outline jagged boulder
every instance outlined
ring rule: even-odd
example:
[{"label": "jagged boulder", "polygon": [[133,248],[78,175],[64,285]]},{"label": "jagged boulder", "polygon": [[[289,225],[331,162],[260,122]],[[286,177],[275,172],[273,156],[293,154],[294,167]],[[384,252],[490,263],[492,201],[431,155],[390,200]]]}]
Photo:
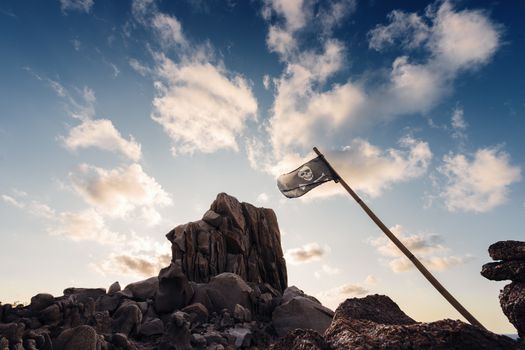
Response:
[{"label": "jagged boulder", "polygon": [[499,296],[501,308],[511,323],[516,327],[518,334],[523,340],[525,337],[525,242],[508,240],[497,242],[491,245],[488,250],[490,255],[493,259],[502,261],[493,262],[483,265],[481,275],[488,279],[497,281],[506,280],[512,281],[512,283],[504,287]]},{"label": "jagged boulder", "polygon": [[86,325],[82,325],[77,327],[64,330],[53,343],[56,350],[97,350],[97,335],[95,330],[91,327]]},{"label": "jagged boulder", "polygon": [[333,311],[321,305],[322,304],[305,297],[297,296],[274,309],[272,316],[272,323],[278,335],[283,336],[287,334],[288,332],[298,328],[305,329],[311,329],[316,331],[322,333],[328,328],[332,320],[334,314]]},{"label": "jagged boulder", "polygon": [[488,263],[482,266],[481,275],[490,280],[499,281],[506,280],[510,280],[516,282],[525,282],[525,260],[511,260],[507,261],[495,262]]},{"label": "jagged boulder", "polygon": [[180,309],[189,304],[190,301],[194,293],[193,287],[189,284],[186,276],[183,272],[179,261],[173,262],[168,267],[161,269],[158,276],[159,284],[159,288],[155,300],[155,308],[158,313],[169,313],[176,309]]},{"label": "jagged boulder", "polygon": [[131,292],[132,297],[137,299],[144,300],[150,299],[154,298],[159,288],[159,279],[156,275],[155,277],[148,278],[144,280],[132,283],[128,285],[123,290]]},{"label": "jagged boulder", "polygon": [[167,237],[172,244],[172,261],[180,263],[181,268],[190,281],[201,283],[208,283],[212,277],[225,272],[235,273],[247,282],[262,283],[268,283],[274,288],[282,292],[287,286],[287,278],[286,267],[280,241],[280,233],[275,214],[271,209],[257,208],[247,203],[241,203],[235,198],[224,193],[220,193],[212,204],[210,210],[205,213],[202,220],[178,226],[168,233]]},{"label": "jagged boulder", "polygon": [[[333,321],[324,334],[325,339],[333,350],[353,349],[357,350],[380,349],[388,349],[411,350],[424,349],[433,350],[468,349],[505,350],[516,349],[516,342],[507,337],[494,334],[484,329],[456,320],[447,319],[429,323],[417,323],[403,313],[395,303],[386,296],[365,297],[362,303],[357,299],[349,299],[342,303],[336,310]],[[364,306],[364,313],[359,310],[359,305]],[[373,306],[373,301],[378,301],[379,305]]]},{"label": "jagged boulder", "polygon": [[374,294],[376,295],[369,295],[362,298],[351,298],[340,304],[333,319],[344,319],[348,320],[353,319],[362,319],[371,321],[382,324],[392,324],[396,325],[413,324],[417,322],[406,315],[393,300],[384,295]]},{"label": "jagged boulder", "polygon": [[521,282],[514,282],[504,287],[500,294],[500,304],[504,313],[517,330],[519,335],[522,339],[525,338],[525,283]]},{"label": "jagged boulder", "polygon": [[507,240],[505,241],[499,241],[489,246],[488,250],[490,257],[494,260],[525,260],[525,242],[512,240]]}]

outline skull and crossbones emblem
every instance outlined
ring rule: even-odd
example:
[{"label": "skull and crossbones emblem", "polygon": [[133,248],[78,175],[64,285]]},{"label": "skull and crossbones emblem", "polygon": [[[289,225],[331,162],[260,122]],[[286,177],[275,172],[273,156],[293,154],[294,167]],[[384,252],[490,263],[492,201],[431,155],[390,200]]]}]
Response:
[{"label": "skull and crossbones emblem", "polygon": [[306,181],[310,181],[312,180],[314,176],[312,171],[309,166],[304,166],[298,171],[297,176],[298,176]]}]

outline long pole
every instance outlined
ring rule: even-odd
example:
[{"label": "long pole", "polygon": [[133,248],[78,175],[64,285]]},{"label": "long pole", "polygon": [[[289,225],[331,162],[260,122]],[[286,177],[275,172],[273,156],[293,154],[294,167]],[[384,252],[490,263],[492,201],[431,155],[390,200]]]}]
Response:
[{"label": "long pole", "polygon": [[472,324],[481,328],[485,328],[482,324],[463,307],[445,288],[430,272],[410,251],[384,224],[361,199],[339,175],[318,149],[315,146],[313,149],[318,156],[322,159],[329,169],[332,171],[336,178],[336,182],[339,182],[345,189],[357,202],[368,215],[384,233],[406,256],[424,276],[439,292],[460,314]]}]

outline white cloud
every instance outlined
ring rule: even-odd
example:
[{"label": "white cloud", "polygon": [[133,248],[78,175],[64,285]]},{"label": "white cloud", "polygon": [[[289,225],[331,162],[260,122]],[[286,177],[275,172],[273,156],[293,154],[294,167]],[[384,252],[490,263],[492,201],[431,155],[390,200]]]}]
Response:
[{"label": "white cloud", "polygon": [[269,200],[269,195],[263,192],[258,195],[256,199],[256,202],[261,203],[263,204],[268,202]]},{"label": "white cloud", "polygon": [[451,119],[452,135],[453,138],[464,140],[467,136],[465,132],[468,126],[466,122],[464,117],[464,113],[463,109],[458,107],[454,109]]},{"label": "white cloud", "polygon": [[[361,191],[373,197],[380,195],[393,184],[407,181],[421,176],[426,173],[432,157],[432,153],[427,143],[407,136],[400,140],[400,149],[391,148],[384,150],[362,139],[355,139],[347,146],[339,150],[324,152],[327,158],[341,176],[348,180],[354,190]],[[256,169],[263,169],[276,176],[290,171],[310,159],[312,155],[301,157],[296,154],[289,154],[283,157],[281,161],[273,164],[271,160],[265,159],[261,144],[248,143],[248,156],[251,166]],[[308,194],[306,198],[324,197],[333,195],[346,193],[339,184],[328,183]]]},{"label": "white cloud", "polygon": [[86,119],[79,125],[71,129],[68,136],[63,139],[65,147],[71,150],[75,150],[82,148],[94,147],[122,154],[132,160],[137,162],[141,157],[141,145],[135,141],[131,135],[129,141],[122,137],[120,133],[114,126],[111,120],[105,119],[100,119],[96,120]]},{"label": "white cloud", "polygon": [[287,262],[295,265],[320,260],[325,253],[325,249],[321,247],[317,242],[310,243],[298,248],[288,249],[285,253],[285,258]]},{"label": "white cloud", "polygon": [[77,11],[82,12],[89,13],[94,4],[94,0],[60,0],[61,9],[64,13],[70,11]]},{"label": "white cloud", "polygon": [[132,232],[130,237],[121,246],[116,246],[114,250],[107,258],[100,262],[93,263],[92,266],[95,270],[104,275],[110,274],[117,275],[124,275],[140,277],[149,277],[158,275],[159,270],[169,265],[171,261],[171,245],[167,242],[161,244],[148,237],[142,237]]},{"label": "white cloud", "polygon": [[368,275],[365,280],[365,283],[372,286],[377,284],[378,282],[378,278],[376,276],[372,275]]},{"label": "white cloud", "polygon": [[[332,77],[342,78],[341,74],[345,64],[345,45],[327,35],[318,36],[322,50],[301,51],[302,38],[307,36],[308,31],[297,36],[298,31],[314,26],[309,19],[316,13],[315,7],[323,7],[315,1],[310,3],[294,2],[285,8],[280,1],[268,1],[265,10],[265,18],[270,22],[267,43],[270,50],[278,52],[286,66],[280,78],[275,79],[276,92],[267,131],[271,141],[271,146],[251,140],[247,145],[250,163],[259,167],[261,163],[282,165],[287,160],[300,159],[314,144],[325,150],[340,149],[362,128],[389,121],[399,116],[427,112],[452,91],[452,82],[462,71],[477,68],[489,61],[500,44],[499,27],[482,12],[469,10],[456,11],[448,1],[438,2],[428,8],[424,15],[394,11],[389,17],[390,24],[375,27],[370,33],[370,47],[377,49],[386,49],[388,45],[400,42],[406,53],[394,59],[389,70],[378,70],[369,75],[375,79],[355,81],[349,77],[334,84],[329,83]],[[431,154],[426,143],[419,141],[419,158],[417,171],[405,177],[396,170],[406,163],[395,154],[388,154],[395,159],[389,172],[375,184],[369,182],[362,187],[372,195],[379,194],[389,184],[419,176],[425,171]],[[420,49],[417,60],[409,54],[414,47]],[[364,152],[367,147],[360,139],[354,141]],[[282,17],[285,22],[273,21],[272,13]],[[297,165],[283,169],[285,173]],[[336,189],[325,192],[336,193]]]},{"label": "white cloud", "polygon": [[153,101],[154,110],[152,118],[162,126],[173,142],[172,154],[191,154],[195,152],[211,153],[223,149],[239,150],[236,137],[244,131],[246,120],[255,118],[257,110],[257,102],[252,93],[249,83],[240,75],[230,74],[223,68],[213,65],[207,61],[187,61],[176,63],[165,57],[160,55],[156,73],[160,80],[155,83],[157,94]]},{"label": "white cloud", "polygon": [[94,241],[103,244],[116,244],[125,240],[124,236],[118,233],[111,231],[106,225],[104,218],[98,212],[91,208],[78,212],[64,212],[60,213],[57,224],[47,231],[52,235],[62,236],[75,241]]},{"label": "white cloud", "polygon": [[135,210],[140,208],[142,216],[146,215],[149,222],[158,222],[159,217],[155,208],[171,205],[172,201],[170,195],[158,184],[154,178],[145,173],[139,164],[132,164],[128,166],[108,170],[84,164],[79,167],[79,171],[70,175],[75,191],[89,204],[94,206],[106,215],[113,217],[125,217]]},{"label": "white cloud", "polygon": [[[433,270],[442,271],[454,266],[461,265],[469,260],[470,256],[461,256],[445,255],[450,250],[441,243],[442,240],[440,236],[432,234],[420,234],[408,235],[404,234],[403,228],[399,225],[389,228],[396,236],[428,269]],[[379,253],[389,259],[388,265],[395,273],[408,271],[414,268],[413,263],[386,237],[382,236],[377,238],[370,240],[371,245],[375,247]]]},{"label": "white cloud", "polygon": [[378,25],[368,33],[369,37],[369,47],[376,50],[381,50],[388,46],[393,44],[397,40],[401,41],[402,45],[407,48],[413,48],[418,47],[427,40],[430,34],[430,29],[422,17],[421,17],[415,13],[408,14],[398,10],[393,10],[388,16],[390,23],[387,25]]},{"label": "white cloud", "polygon": [[370,47],[377,50],[381,50],[399,40],[403,46],[410,49],[424,46],[431,54],[431,58],[428,64],[436,66],[447,71],[452,71],[463,68],[471,68],[487,62],[493,55],[500,44],[500,34],[499,26],[491,22],[489,18],[481,11],[473,10],[456,11],[450,1],[435,2],[427,8],[423,17],[415,13],[405,13],[401,11],[393,11],[389,16],[390,23],[385,26],[379,25],[369,32],[370,42]]},{"label": "white cloud", "polygon": [[438,169],[447,179],[447,183],[441,194],[449,211],[463,211],[486,212],[506,202],[510,185],[521,179],[521,168],[510,164],[510,155],[496,148],[483,148],[477,150],[472,159],[462,154],[455,154],[446,155],[443,159],[443,165]]},{"label": "white cloud", "polygon": [[325,306],[329,308],[334,309],[342,302],[346,299],[352,297],[364,296],[369,293],[369,290],[358,284],[347,283],[342,285],[335,288],[320,292],[316,296],[322,303]]},{"label": "white cloud", "polygon": [[[17,208],[37,217],[48,219],[53,219],[57,213],[47,205],[36,200],[27,201],[15,198],[6,194],[2,194],[1,199],[6,203]],[[24,197],[28,195],[26,194],[22,196],[14,191],[19,197]]]},{"label": "white cloud", "polygon": [[157,31],[161,41],[165,46],[180,45],[186,45],[187,43],[185,38],[182,32],[182,27],[179,21],[175,17],[160,13],[157,13],[153,18],[152,24],[153,28]]},{"label": "white cloud", "polygon": [[266,74],[263,77],[263,85],[266,90],[269,90],[271,82],[270,76]]}]

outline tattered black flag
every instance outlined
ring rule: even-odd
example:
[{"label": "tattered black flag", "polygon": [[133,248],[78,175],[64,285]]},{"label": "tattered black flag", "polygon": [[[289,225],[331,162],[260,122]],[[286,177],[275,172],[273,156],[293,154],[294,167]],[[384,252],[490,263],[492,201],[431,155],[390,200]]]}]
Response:
[{"label": "tattered black flag", "polygon": [[317,157],[304,164],[292,172],[279,176],[277,180],[277,184],[280,191],[288,198],[296,198],[302,196],[312,189],[326,182],[337,179],[330,168],[321,157]]}]

